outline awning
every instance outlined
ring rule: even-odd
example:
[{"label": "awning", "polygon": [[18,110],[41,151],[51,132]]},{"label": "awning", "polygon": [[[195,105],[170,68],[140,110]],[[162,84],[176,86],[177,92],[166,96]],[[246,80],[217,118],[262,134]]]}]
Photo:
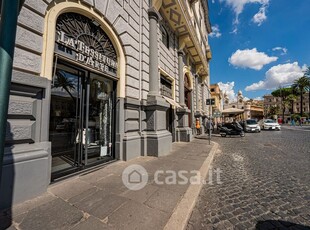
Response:
[{"label": "awning", "polygon": [[164,99],[171,105],[178,108],[179,107],[181,107],[176,101],[170,98],[163,96]]},{"label": "awning", "polygon": [[229,109],[224,109],[222,112],[222,114],[231,114],[235,115],[244,113],[244,110],[243,109],[231,108],[227,108]]}]

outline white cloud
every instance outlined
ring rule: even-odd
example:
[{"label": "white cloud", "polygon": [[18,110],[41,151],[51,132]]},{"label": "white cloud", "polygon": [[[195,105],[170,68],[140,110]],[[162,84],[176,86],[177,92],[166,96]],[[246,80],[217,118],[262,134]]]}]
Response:
[{"label": "white cloud", "polygon": [[246,101],[250,100],[250,98],[246,97],[244,97],[243,100]]},{"label": "white cloud", "polygon": [[281,55],[283,55],[287,54],[287,50],[288,52],[287,48],[283,47],[275,47],[271,50],[276,51],[281,51]]},{"label": "white cloud", "polygon": [[254,100],[263,100],[263,98],[261,97],[255,97]]},{"label": "white cloud", "polygon": [[246,87],[245,90],[248,91],[262,90],[269,89],[274,89],[279,87],[280,86],[285,86],[289,85],[293,83],[295,79],[297,79],[303,76],[302,67],[298,66],[298,62],[294,62],[294,63],[281,64],[271,67],[265,74],[265,79],[263,80]]},{"label": "white cloud", "polygon": [[258,52],[256,48],[251,49],[239,50],[232,54],[232,55],[228,60],[230,64],[237,67],[246,68],[250,68],[255,70],[259,70],[263,68],[263,66],[272,62],[276,61],[279,57],[270,57],[264,53],[262,52]]},{"label": "white cloud", "polygon": [[254,23],[258,24],[259,27],[266,19],[267,21],[266,11],[266,7],[268,6],[264,5],[261,8],[260,6],[259,12],[254,15],[252,20],[253,20]]},{"label": "white cloud", "polygon": [[224,93],[226,93],[230,101],[231,102],[236,100],[236,93],[234,92],[234,88],[235,82],[226,82],[228,83],[219,82],[218,84],[224,95]]},{"label": "white cloud", "polygon": [[267,8],[269,4],[269,0],[220,0],[220,2],[224,2],[233,9],[233,10],[235,14],[235,18],[233,22],[233,23],[235,26],[232,33],[237,33],[237,26],[239,23],[239,15],[243,12],[245,4],[250,4],[254,3],[262,5],[261,6],[258,13],[254,15],[253,20],[256,24],[257,22],[260,26],[262,22],[267,19],[267,17],[265,13]]},{"label": "white cloud", "polygon": [[212,31],[209,35],[210,37],[214,37],[218,38],[221,37],[222,33],[221,35],[219,27],[218,25],[214,25],[213,27],[212,25]]}]

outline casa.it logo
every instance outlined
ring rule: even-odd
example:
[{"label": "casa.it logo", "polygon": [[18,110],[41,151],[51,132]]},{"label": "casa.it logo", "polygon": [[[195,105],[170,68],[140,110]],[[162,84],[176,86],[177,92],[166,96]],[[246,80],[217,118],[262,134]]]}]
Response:
[{"label": "casa.it logo", "polygon": [[122,179],[123,183],[128,189],[133,190],[139,190],[141,189],[147,184],[148,180],[148,176],[147,172],[144,167],[141,166],[136,164],[132,164],[134,165],[131,165],[126,168],[125,169],[122,174]]}]

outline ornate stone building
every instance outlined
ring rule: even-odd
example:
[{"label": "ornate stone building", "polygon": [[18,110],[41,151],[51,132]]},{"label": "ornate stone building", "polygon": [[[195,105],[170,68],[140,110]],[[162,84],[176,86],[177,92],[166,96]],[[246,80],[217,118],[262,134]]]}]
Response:
[{"label": "ornate stone building", "polygon": [[50,183],[69,174],[75,173],[112,160],[127,160],[142,156],[160,156],[168,154],[174,141],[191,141],[194,118],[205,119],[207,112],[205,101],[209,96],[210,77],[209,72],[209,64],[211,53],[208,41],[208,35],[211,31],[208,13],[208,0],[81,0],[26,0],[19,15],[16,42],[6,140],[1,196],[9,196],[8,185],[14,187],[13,202],[17,203],[36,196],[45,191]]},{"label": "ornate stone building", "polygon": [[230,102],[228,97],[225,93],[224,95],[224,111],[226,110],[225,109],[234,108],[238,109],[243,110],[242,113],[238,115],[238,119],[244,120],[249,119],[255,119],[259,120],[263,118],[264,116],[264,109],[262,101],[250,99],[251,100],[245,100],[243,95],[241,91],[239,89],[236,100],[232,102]]}]

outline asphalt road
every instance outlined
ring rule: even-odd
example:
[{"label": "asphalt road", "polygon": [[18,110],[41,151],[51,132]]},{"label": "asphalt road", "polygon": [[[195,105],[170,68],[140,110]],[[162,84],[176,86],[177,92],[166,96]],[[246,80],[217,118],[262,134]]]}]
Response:
[{"label": "asphalt road", "polygon": [[[263,131],[259,133],[247,133],[244,138],[238,137],[227,138],[216,137],[212,139],[220,144],[220,148],[213,162],[213,169],[219,168],[222,172],[220,176],[220,184],[213,180],[213,185],[208,184],[204,185],[189,221],[187,229],[264,229],[310,229],[310,128],[288,127],[278,131]],[[213,172],[214,179],[217,173]]]}]

